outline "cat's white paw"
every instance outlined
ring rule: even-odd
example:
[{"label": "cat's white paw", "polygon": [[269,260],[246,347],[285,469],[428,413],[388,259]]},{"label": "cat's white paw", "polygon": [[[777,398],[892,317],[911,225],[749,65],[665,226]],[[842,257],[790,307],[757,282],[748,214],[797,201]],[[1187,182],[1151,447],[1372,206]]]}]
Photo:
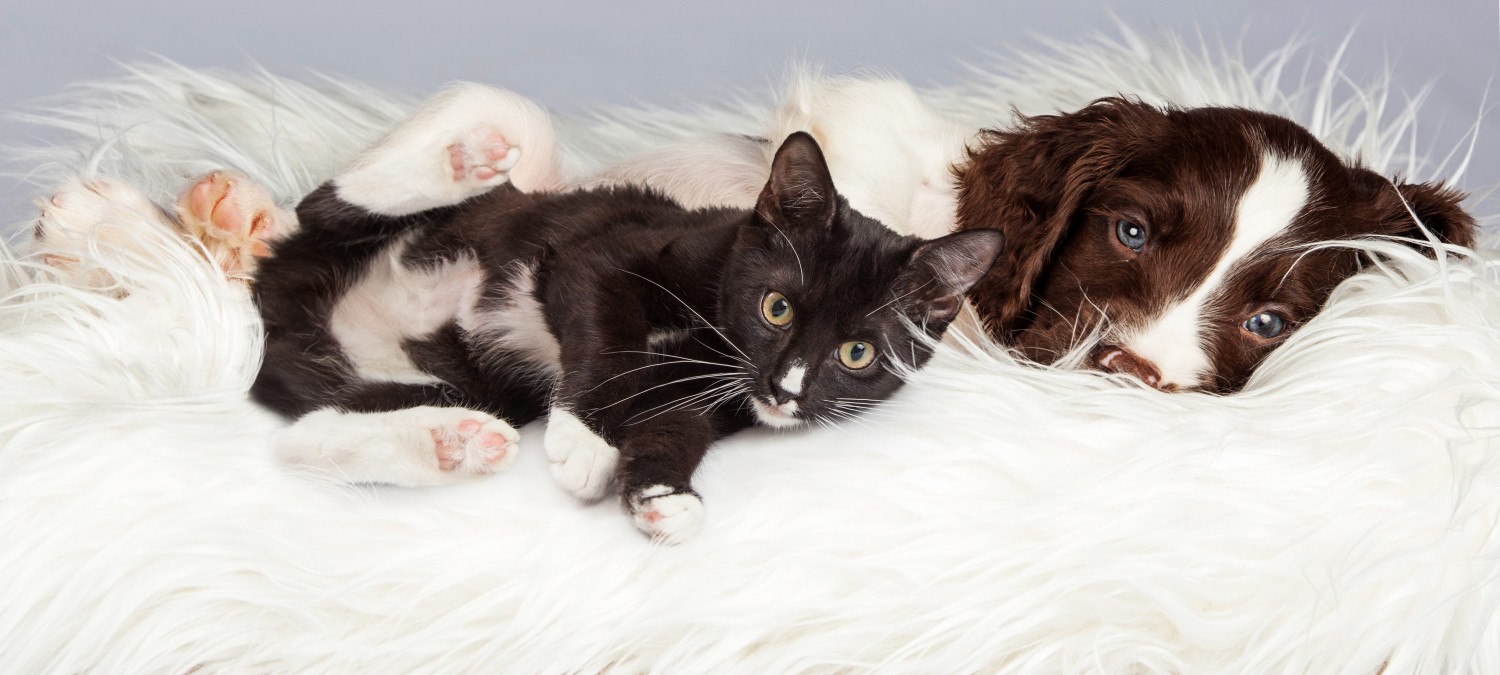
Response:
[{"label": "cat's white paw", "polygon": [[508,173],[519,161],[522,151],[519,147],[512,147],[499,130],[481,127],[469,130],[446,148],[453,181],[467,185],[469,190],[479,192],[503,183],[508,179]]},{"label": "cat's white paw", "polygon": [[654,539],[669,544],[678,544],[690,538],[700,529],[704,518],[704,509],[701,499],[696,495],[689,492],[680,492],[666,485],[654,485],[639,490],[629,496],[627,503],[636,527]]},{"label": "cat's white paw", "polygon": [[428,429],[440,470],[459,474],[478,475],[490,473],[507,468],[514,462],[519,436],[518,432],[505,422],[483,413],[461,408],[428,408],[422,409],[422,422]]},{"label": "cat's white paw", "polygon": [[523,192],[558,189],[563,185],[556,142],[549,116],[538,105],[511,92],[475,84],[461,84],[444,91],[397,125],[389,134],[357,157],[333,179],[341,199],[376,214],[399,216],[456,204],[510,181]]},{"label": "cat's white paw", "polygon": [[278,457],[288,465],[325,473],[351,483],[376,483],[409,486],[447,485],[510,467],[518,450],[519,434],[508,424],[485,413],[464,408],[426,406],[385,412],[359,413],[328,407],[308,413],[277,434],[272,445]]},{"label": "cat's white paw", "polygon": [[97,178],[88,180],[72,179],[48,198],[36,201],[40,213],[33,230],[34,248],[39,250],[43,263],[75,276],[75,281],[86,287],[101,288],[112,286],[114,282],[108,274],[97,268],[84,268],[82,262],[90,245],[106,246],[136,252],[144,252],[148,239],[135,230],[144,222],[171,232],[176,229],[166,214],[143,194],[126,184],[108,179]]},{"label": "cat's white paw", "polygon": [[619,460],[620,452],[592,431],[578,418],[566,410],[555,407],[550,410],[544,441],[552,475],[560,486],[581,499],[594,500],[603,497],[609,487]]},{"label": "cat's white paw", "polygon": [[242,174],[230,171],[215,171],[190,184],[179,197],[176,208],[179,219],[186,231],[201,242],[213,262],[231,279],[248,281],[257,267],[258,259],[270,255],[270,242],[295,230],[297,222],[295,215],[278,207],[265,188]]}]

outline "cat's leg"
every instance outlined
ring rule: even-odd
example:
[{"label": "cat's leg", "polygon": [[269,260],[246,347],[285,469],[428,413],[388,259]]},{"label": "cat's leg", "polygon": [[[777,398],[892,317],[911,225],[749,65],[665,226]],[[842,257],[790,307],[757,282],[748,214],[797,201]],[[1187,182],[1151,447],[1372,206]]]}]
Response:
[{"label": "cat's leg", "polygon": [[[687,355],[650,354],[648,313],[628,285],[603,275],[562,290],[548,288],[547,306],[567,308],[554,316],[561,351],[561,373],[549,419],[545,444],[554,477],[563,488],[584,499],[604,497],[614,478],[620,477],[625,505],[645,531],[656,536],[695,529],[699,510],[689,479],[714,436],[713,429],[703,427],[704,410],[733,396],[745,374],[732,358],[715,352]],[[620,471],[621,456],[637,458],[634,470]]]},{"label": "cat's leg", "polygon": [[620,454],[612,435],[628,418],[633,399],[640,391],[639,383],[645,373],[655,367],[647,354],[650,327],[642,303],[628,291],[629,284],[614,283],[587,270],[558,268],[552,271],[557,278],[574,278],[576,283],[549,287],[544,305],[558,309],[554,328],[559,345],[560,376],[556,384],[544,442],[553,477],[561,487],[580,498],[591,500],[603,497],[611,485]]},{"label": "cat's leg", "polygon": [[709,416],[696,409],[669,411],[638,423],[632,420],[620,426],[612,435],[619,449],[565,408],[554,407],[549,418],[545,442],[556,480],[579,497],[596,498],[603,495],[613,479],[619,483],[622,505],[642,532],[665,543],[676,544],[687,539],[701,527],[704,509],[701,498],[692,486],[691,479],[711,443],[719,436]]},{"label": "cat's leg", "polygon": [[[509,181],[522,191],[554,190],[563,187],[560,157],[550,119],[537,104],[505,90],[473,84],[451,86],[395,126],[386,136],[360,154],[331,180],[332,190],[321,189],[308,196],[322,207],[313,212],[342,222],[367,221],[350,215],[346,203],[375,216],[398,217],[456,204]],[[269,254],[270,244],[300,229],[296,211],[280,208],[265,187],[235,171],[215,171],[191,183],[180,196],[176,209],[185,230],[200,240],[229,278],[250,279],[258,268],[258,259]],[[337,222],[318,222],[318,226],[333,226]]]},{"label": "cat's leg", "polygon": [[692,486],[691,479],[711,444],[721,435],[714,427],[711,416],[697,410],[676,410],[627,428],[620,441],[622,457],[617,473],[622,504],[640,530],[655,539],[670,544],[681,543],[697,532],[703,522],[704,510],[702,499]]},{"label": "cat's leg", "polygon": [[357,157],[333,179],[339,198],[374,214],[399,216],[456,204],[508,181],[524,192],[562,189],[563,185],[560,157],[551,121],[544,110],[528,99],[502,89],[464,82],[446,89],[395,126],[387,135]]},{"label": "cat's leg", "polygon": [[460,407],[423,406],[382,412],[355,412],[333,407],[318,409],[302,417],[278,434],[273,444],[278,457],[287,464],[329,474],[351,483],[378,483],[408,486],[425,486],[446,484],[508,468],[514,459],[520,435],[509,424],[483,412]]},{"label": "cat's leg", "polygon": [[259,259],[270,255],[270,244],[295,232],[298,228],[298,220],[294,210],[280,208],[264,187],[240,173],[231,171],[214,171],[190,184],[181,194],[176,204],[176,211],[183,228],[203,245],[209,257],[230,279],[249,281],[258,267]]}]

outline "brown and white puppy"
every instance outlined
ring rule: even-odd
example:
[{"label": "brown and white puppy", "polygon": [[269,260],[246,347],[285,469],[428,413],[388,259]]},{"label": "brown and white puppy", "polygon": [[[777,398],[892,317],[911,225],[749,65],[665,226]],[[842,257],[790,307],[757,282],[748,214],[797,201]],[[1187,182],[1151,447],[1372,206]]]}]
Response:
[{"label": "brown and white puppy", "polygon": [[1379,235],[1426,241],[1417,219],[1441,242],[1471,247],[1476,223],[1460,206],[1463,195],[1440,184],[1398,184],[1362,167],[1348,165],[1296,123],[1271,114],[1236,108],[1163,109],[1122,98],[1107,98],[1072,113],[1022,118],[1013,128],[982,131],[957,169],[959,228],[992,227],[1005,231],[1008,246],[990,274],[970,295],[990,334],[1040,362],[1052,362],[1093,334],[1101,338],[1089,357],[1091,367],[1130,374],[1161,390],[1239,390],[1266,355],[1320,309],[1333,287],[1359,269],[1359,256],[1348,248],[1312,246],[1321,242]]}]

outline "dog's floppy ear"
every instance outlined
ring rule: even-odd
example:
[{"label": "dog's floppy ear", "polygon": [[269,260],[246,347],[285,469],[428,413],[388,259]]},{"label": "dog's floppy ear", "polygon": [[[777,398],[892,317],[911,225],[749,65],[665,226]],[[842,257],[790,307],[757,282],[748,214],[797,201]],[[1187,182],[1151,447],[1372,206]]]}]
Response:
[{"label": "dog's floppy ear", "polygon": [[1107,97],[1073,113],[1024,117],[1011,129],[982,131],[968,151],[968,163],[956,169],[960,185],[958,228],[993,228],[1003,231],[1007,244],[989,274],[969,294],[991,334],[1004,339],[1020,330],[1037,280],[1045,273],[1071,226],[1077,221],[1078,210],[1097,182],[1117,172],[1132,148],[1154,136],[1154,130],[1167,120],[1163,112],[1142,102]]},{"label": "dog's floppy ear", "polygon": [[1442,242],[1472,248],[1477,233],[1475,219],[1461,207],[1461,203],[1466,195],[1439,182],[1425,183],[1404,183],[1389,180],[1369,170],[1355,168],[1355,180],[1368,195],[1375,212],[1378,233],[1408,238],[1421,242],[1426,241],[1427,237],[1418,225],[1418,221]]}]

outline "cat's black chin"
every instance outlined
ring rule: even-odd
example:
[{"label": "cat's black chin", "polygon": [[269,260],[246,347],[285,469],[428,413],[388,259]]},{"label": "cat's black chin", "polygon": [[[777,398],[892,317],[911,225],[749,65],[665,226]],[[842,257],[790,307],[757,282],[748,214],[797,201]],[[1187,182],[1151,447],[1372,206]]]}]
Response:
[{"label": "cat's black chin", "polygon": [[766,426],[774,428],[789,428],[804,424],[805,420],[797,416],[799,405],[797,399],[778,404],[771,400],[765,400],[760,397],[751,397],[750,400],[756,416],[760,423]]}]

